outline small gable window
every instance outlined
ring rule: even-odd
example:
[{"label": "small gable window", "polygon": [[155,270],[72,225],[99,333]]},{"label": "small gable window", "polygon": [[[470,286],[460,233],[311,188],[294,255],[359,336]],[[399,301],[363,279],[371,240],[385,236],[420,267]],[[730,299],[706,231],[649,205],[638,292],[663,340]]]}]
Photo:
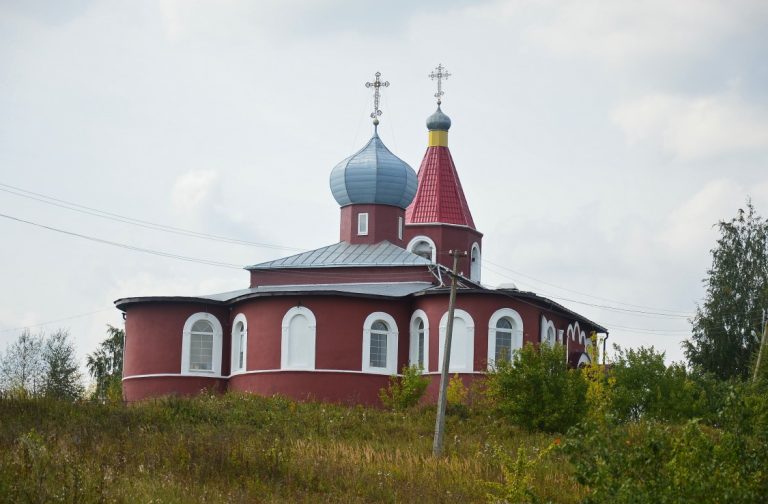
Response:
[{"label": "small gable window", "polygon": [[428,260],[436,263],[436,247],[433,241],[429,238],[425,236],[417,236],[411,240],[407,247],[407,250]]},{"label": "small gable window", "polygon": [[368,213],[358,213],[358,235],[368,235]]}]

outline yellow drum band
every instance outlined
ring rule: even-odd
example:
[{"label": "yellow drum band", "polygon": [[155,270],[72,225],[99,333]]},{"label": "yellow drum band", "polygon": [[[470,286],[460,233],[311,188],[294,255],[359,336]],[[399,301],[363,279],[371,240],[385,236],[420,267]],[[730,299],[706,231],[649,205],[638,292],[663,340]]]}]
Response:
[{"label": "yellow drum band", "polygon": [[440,130],[433,130],[429,132],[429,141],[428,146],[440,146],[447,147],[448,140],[448,131]]}]

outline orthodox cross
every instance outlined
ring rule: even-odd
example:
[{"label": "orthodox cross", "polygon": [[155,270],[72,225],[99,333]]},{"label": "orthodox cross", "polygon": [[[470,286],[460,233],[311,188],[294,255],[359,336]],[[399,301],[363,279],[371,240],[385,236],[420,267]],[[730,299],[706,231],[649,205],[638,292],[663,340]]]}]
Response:
[{"label": "orthodox cross", "polygon": [[451,75],[440,63],[429,75],[430,79],[437,80],[437,91],[434,95],[437,99],[437,104],[440,105],[441,103],[441,96],[444,95],[444,91],[442,89],[442,79],[448,79]]},{"label": "orthodox cross", "polygon": [[382,82],[380,79],[381,73],[377,71],[375,74],[375,78],[374,82],[366,82],[365,86],[368,88],[373,87],[374,89],[374,110],[370,115],[374,120],[374,125],[378,125],[379,121],[377,117],[378,116],[382,115],[382,111],[379,109],[380,91],[380,87],[388,87],[390,83],[387,81]]}]

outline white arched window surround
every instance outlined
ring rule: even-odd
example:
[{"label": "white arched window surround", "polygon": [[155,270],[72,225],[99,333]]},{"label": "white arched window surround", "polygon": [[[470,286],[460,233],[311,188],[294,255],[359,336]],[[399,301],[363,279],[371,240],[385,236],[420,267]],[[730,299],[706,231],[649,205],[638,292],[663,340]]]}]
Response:
[{"label": "white arched window surround", "polygon": [[410,330],[409,363],[412,365],[418,365],[418,349],[419,351],[418,330],[417,323],[419,319],[423,321],[424,327],[423,366],[423,370],[425,373],[429,371],[429,321],[425,312],[419,309],[413,313],[410,322]]},{"label": "white arched window surround", "polygon": [[[187,318],[183,328],[183,333],[181,359],[181,374],[209,376],[221,376],[221,371],[222,339],[223,331],[222,326],[218,319],[212,314],[205,312],[198,312]],[[200,370],[190,369],[192,328],[195,323],[202,320],[208,321],[213,329],[211,366],[211,370]]]},{"label": "white arched window surround", "polygon": [[581,368],[583,366],[590,365],[591,363],[591,359],[587,353],[582,353],[577,364],[577,368]]},{"label": "white arched window surround", "polygon": [[[315,370],[316,331],[316,319],[312,311],[305,307],[301,306],[296,306],[287,311],[282,321],[281,356],[281,369],[296,370]],[[291,325],[295,318],[302,316],[304,317],[307,323],[305,335],[291,334]],[[302,355],[297,358],[291,355],[291,339],[305,336],[306,341],[302,342],[301,349]]]},{"label": "white arched window surround", "polygon": [[[397,373],[397,353],[398,331],[397,325],[394,318],[390,315],[384,312],[373,312],[365,319],[363,327],[362,370],[367,373],[392,375]],[[387,335],[386,340],[387,344],[386,363],[386,367],[374,367],[370,365],[371,336],[372,326],[376,321],[383,321],[387,326]]]},{"label": "white arched window surround", "polygon": [[550,345],[554,345],[557,340],[557,331],[554,324],[552,320],[548,320],[545,316],[542,315],[541,322],[541,335],[540,339],[541,343],[546,343]]},{"label": "white arched window surround", "polygon": [[476,242],[471,246],[470,263],[470,279],[476,282],[480,282],[481,278],[481,252],[479,244]]},{"label": "white arched window surround", "polygon": [[406,248],[408,251],[413,253],[415,246],[421,242],[427,242],[431,248],[431,260],[434,264],[436,261],[436,256],[437,252],[435,243],[432,239],[424,235],[420,235],[415,237],[411,239]]},{"label": "white arched window surround", "polygon": [[523,344],[523,331],[524,327],[522,318],[518,312],[510,308],[502,308],[493,313],[489,320],[488,331],[488,353],[487,355],[489,368],[491,368],[495,360],[496,350],[496,333],[498,322],[502,319],[508,319],[512,324],[513,339],[512,342],[512,350],[521,349]]},{"label": "white arched window surround", "polygon": [[[239,313],[234,319],[232,324],[231,343],[231,357],[230,374],[237,374],[247,371],[247,366],[248,330],[246,317],[243,313]],[[242,349],[242,366],[240,366],[240,353]],[[240,324],[242,324],[242,339],[241,337]]]},{"label": "white arched window surround", "polygon": [[[454,331],[452,336],[451,353],[449,372],[464,372],[469,373],[474,371],[474,320],[468,312],[460,309],[455,309],[454,316]],[[448,314],[447,312],[441,317],[439,329],[439,344],[438,371],[442,370],[443,358],[448,321]],[[458,333],[457,328],[463,328],[465,332],[463,335]],[[457,320],[459,323],[457,327]]]}]

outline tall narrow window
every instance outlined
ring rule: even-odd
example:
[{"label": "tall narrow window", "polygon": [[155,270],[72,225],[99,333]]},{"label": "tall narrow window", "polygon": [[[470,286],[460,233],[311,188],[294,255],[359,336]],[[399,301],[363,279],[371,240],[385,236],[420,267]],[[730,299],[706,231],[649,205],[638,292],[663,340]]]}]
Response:
[{"label": "tall narrow window", "polygon": [[367,317],[363,326],[362,364],[361,368],[363,372],[378,374],[395,374],[397,370],[397,326],[393,316],[383,312],[374,312]]},{"label": "tall narrow window", "polygon": [[410,338],[409,361],[410,365],[420,367],[424,372],[428,371],[429,328],[427,315],[424,311],[419,309],[414,312],[411,318],[410,329]]},{"label": "tall narrow window", "polygon": [[232,328],[231,351],[231,373],[245,372],[247,365],[247,319],[243,313],[239,313],[234,319]]},{"label": "tall narrow window", "polygon": [[387,348],[388,326],[382,321],[378,320],[372,324],[371,330],[370,347],[370,359],[369,363],[370,367],[385,368],[387,367]]},{"label": "tall narrow window", "polygon": [[403,239],[404,227],[404,221],[403,217],[398,217],[398,239],[401,240]]},{"label": "tall narrow window", "polygon": [[508,318],[502,318],[497,322],[496,329],[496,337],[495,362],[510,361],[512,352],[513,326],[511,322]]},{"label": "tall narrow window", "polygon": [[368,235],[368,213],[358,213],[358,235]]},{"label": "tall narrow window", "polygon": [[198,320],[193,325],[191,330],[190,347],[190,358],[189,367],[190,371],[212,371],[213,367],[213,346],[214,332],[212,324],[206,320]]},{"label": "tall narrow window", "polygon": [[476,282],[480,282],[481,276],[481,254],[479,246],[477,243],[473,243],[471,250],[471,255],[470,259],[471,263],[470,268],[470,279]]}]

